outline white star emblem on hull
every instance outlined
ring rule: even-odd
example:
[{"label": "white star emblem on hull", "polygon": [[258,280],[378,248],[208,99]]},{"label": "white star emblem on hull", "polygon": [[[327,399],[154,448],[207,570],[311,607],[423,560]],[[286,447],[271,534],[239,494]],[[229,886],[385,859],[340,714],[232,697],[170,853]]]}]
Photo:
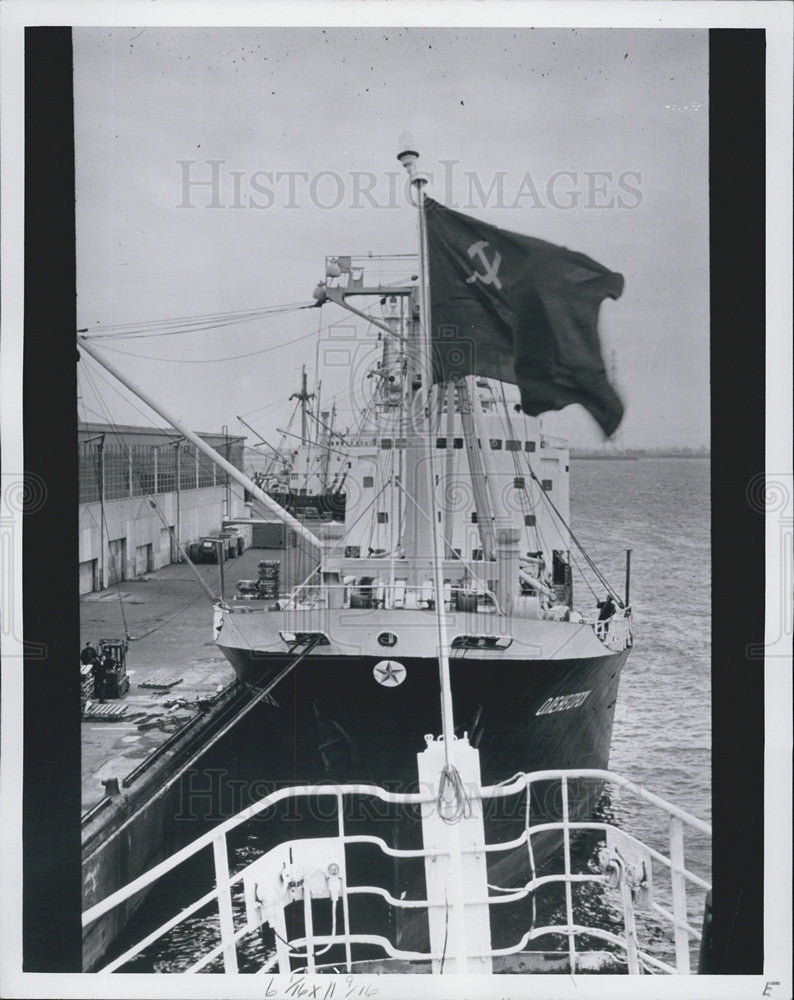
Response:
[{"label": "white star emblem on hull", "polygon": [[407,673],[405,667],[397,661],[391,660],[384,660],[377,663],[373,669],[373,675],[377,682],[383,686],[392,687],[399,686],[405,679]]}]

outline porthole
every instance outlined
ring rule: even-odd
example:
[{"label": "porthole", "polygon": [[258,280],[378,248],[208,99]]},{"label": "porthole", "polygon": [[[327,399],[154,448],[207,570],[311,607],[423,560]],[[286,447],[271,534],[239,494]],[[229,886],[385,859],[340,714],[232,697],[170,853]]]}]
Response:
[{"label": "porthole", "polygon": [[394,633],[386,631],[380,634],[377,640],[379,644],[385,647],[392,647],[396,645],[397,641],[397,637]]}]

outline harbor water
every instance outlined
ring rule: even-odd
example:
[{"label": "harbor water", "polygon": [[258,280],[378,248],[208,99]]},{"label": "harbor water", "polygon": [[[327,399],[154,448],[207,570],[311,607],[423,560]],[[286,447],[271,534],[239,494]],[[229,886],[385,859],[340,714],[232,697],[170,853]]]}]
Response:
[{"label": "harbor water", "polygon": [[[571,464],[571,521],[578,539],[612,586],[623,594],[626,548],[632,549],[630,602],[634,612],[635,644],[623,672],[615,718],[610,768],[702,819],[710,821],[710,526],[709,461],[695,458],[642,458],[635,460],[574,460]],[[290,747],[271,745],[267,734],[257,730],[255,711],[208,754],[204,769],[240,789],[260,780],[259,795],[265,794],[268,762],[274,754],[289,755]],[[150,895],[113,951],[116,955],[198,896],[212,873],[206,851],[202,857],[181,868]],[[193,917],[167,939],[123,967],[129,972],[180,972],[219,942],[217,912],[210,909]],[[665,848],[666,823],[659,828],[628,796],[607,794],[599,804],[597,813],[659,848]],[[623,922],[617,909],[590,891],[577,892],[578,913],[594,923],[619,932]],[[247,827],[245,836],[230,841],[233,872],[251,862],[263,848],[260,833]],[[710,846],[703,837],[687,844],[688,867],[710,879]],[[592,595],[581,574],[574,572],[575,604],[584,609],[605,596],[599,584]],[[240,949],[240,971],[253,972],[267,952],[258,942]],[[498,937],[516,941],[527,928],[508,921]],[[657,942],[659,958],[670,958],[670,951],[661,941],[661,930],[650,921],[649,933]],[[551,895],[537,906],[545,908],[542,922],[559,910],[560,902]],[[593,839],[582,838],[579,861],[586,866],[593,853]],[[688,914],[695,927],[702,918],[702,899],[696,899]],[[189,840],[206,830],[210,817],[191,823]],[[564,940],[542,942],[545,949],[564,947]],[[572,561],[581,567],[581,557],[574,551]],[[234,803],[239,809],[248,799]],[[219,972],[220,962],[209,968]]]}]

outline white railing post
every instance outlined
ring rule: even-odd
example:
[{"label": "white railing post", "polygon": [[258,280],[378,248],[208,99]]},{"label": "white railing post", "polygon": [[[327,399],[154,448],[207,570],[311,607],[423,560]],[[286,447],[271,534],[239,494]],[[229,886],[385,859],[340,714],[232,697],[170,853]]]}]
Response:
[{"label": "white railing post", "polygon": [[676,962],[677,973],[686,975],[690,973],[689,935],[686,928],[688,922],[686,892],[683,825],[680,819],[671,815],[670,822],[670,851],[672,898]]},{"label": "white railing post", "polygon": [[641,974],[642,968],[639,958],[639,954],[634,907],[633,891],[629,881],[625,865],[621,862],[620,885],[622,900],[628,974],[633,975]]},{"label": "white railing post", "polygon": [[306,949],[307,969],[309,974],[313,975],[316,971],[314,951],[314,931],[313,926],[312,903],[309,885],[305,882],[303,890],[304,914]]},{"label": "white railing post", "polygon": [[572,976],[576,973],[576,950],[575,935],[573,931],[573,911],[571,877],[569,811],[567,777],[563,775],[561,781],[563,828],[564,846],[565,899],[566,903],[566,922],[568,933],[569,958]]},{"label": "white railing post", "polygon": [[[346,881],[342,884],[341,897],[343,916],[346,969],[348,973],[352,973],[352,954],[347,886]],[[337,799],[338,832],[343,853],[345,850],[344,845],[345,841],[344,814],[344,801],[341,793],[337,791]],[[332,901],[332,906],[336,904]]]},{"label": "white railing post", "polygon": [[272,925],[274,932],[279,974],[288,976],[291,972],[290,951],[287,941],[287,931],[285,911],[283,904],[277,902],[272,911]]},{"label": "white railing post", "polygon": [[227,847],[225,832],[220,835],[213,839],[213,852],[215,867],[215,875],[220,923],[221,939],[224,949],[224,972],[229,973],[238,973],[236,945],[234,938],[234,926]]}]

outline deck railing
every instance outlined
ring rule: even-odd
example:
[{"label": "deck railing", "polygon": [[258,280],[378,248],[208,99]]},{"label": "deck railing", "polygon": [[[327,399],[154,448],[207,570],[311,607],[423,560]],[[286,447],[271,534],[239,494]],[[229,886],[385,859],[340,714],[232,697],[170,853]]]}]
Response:
[{"label": "deck railing", "polygon": [[614,616],[606,621],[596,620],[592,622],[593,627],[597,637],[610,649],[618,651],[628,648],[632,643],[631,620],[631,614],[629,609],[624,609],[616,612]]},{"label": "deck railing", "polygon": [[[433,584],[410,585],[400,581],[390,582],[375,578],[369,583],[328,584],[303,584],[296,588],[288,595],[280,596],[278,602],[281,610],[314,610],[331,608],[337,606],[347,608],[383,608],[387,610],[432,610],[434,606]],[[464,610],[457,607],[457,593],[470,595],[473,603],[466,610],[490,613],[498,612],[498,604],[494,592],[485,588],[476,590],[444,584],[445,611]],[[250,603],[253,597],[241,595],[240,599]]]},{"label": "deck railing", "polygon": [[[562,838],[562,871],[538,876],[532,863],[530,880],[512,887],[467,883],[460,899],[461,913],[489,912],[530,898],[545,886],[557,884],[564,888],[564,920],[552,925],[532,926],[508,947],[476,947],[468,958],[487,963],[473,968],[490,969],[492,960],[523,954],[529,943],[555,936],[563,941],[571,973],[582,967],[581,936],[606,942],[629,973],[648,971],[684,974],[691,972],[690,947],[702,937],[689,915],[687,888],[696,887],[705,896],[711,884],[686,866],[684,832],[710,838],[711,826],[620,775],[600,769],[549,770],[516,776],[504,785],[465,788],[468,806],[481,811],[487,803],[525,796],[525,824],[520,836],[505,842],[482,842],[461,852],[472,855],[464,870],[472,872],[483,852],[490,858],[525,849],[531,862],[537,837],[551,833]],[[398,899],[381,886],[348,882],[347,849],[356,844],[375,845],[386,858],[450,860],[462,842],[453,835],[447,848],[397,849],[375,834],[350,833],[345,826],[345,802],[361,795],[407,809],[436,810],[439,802],[438,788],[403,795],[370,785],[322,786],[287,788],[271,794],[221,824],[83,913],[83,927],[88,927],[204,849],[213,849],[215,886],[100,970],[115,972],[209,904],[216,903],[220,927],[220,942],[182,971],[195,973],[222,957],[224,972],[238,972],[238,944],[268,923],[273,931],[273,949],[258,971],[292,972],[298,966],[312,972],[325,970],[317,959],[335,949],[333,968],[356,972],[356,951],[362,946],[379,948],[387,962],[431,963],[443,972],[446,951],[421,951],[398,948],[386,937],[352,925],[350,901],[361,895],[382,899],[394,911],[446,912],[446,920],[452,922],[447,898]],[[334,837],[295,839],[270,850],[236,873],[230,874],[228,834],[276,804],[309,797],[334,803],[336,831]],[[570,784],[582,781],[610,789],[634,808],[638,803],[650,806],[663,817],[667,850],[650,846],[606,820],[572,818],[581,811],[578,797],[572,810]],[[622,933],[575,920],[574,887],[588,882],[617,898],[622,920]],[[674,961],[661,957],[640,940],[637,915],[640,910],[652,915],[672,932]],[[572,840],[583,830],[603,835],[596,868],[591,863],[584,872],[572,870]],[[540,784],[557,789],[561,806],[561,818],[532,823],[530,804]],[[331,934],[315,934],[312,904],[319,898],[331,899]],[[286,913],[289,907],[303,905],[303,933],[295,940],[288,939]],[[232,892],[243,888],[246,904],[246,920],[235,919]],[[667,873],[669,901],[659,884],[659,872]]]}]

